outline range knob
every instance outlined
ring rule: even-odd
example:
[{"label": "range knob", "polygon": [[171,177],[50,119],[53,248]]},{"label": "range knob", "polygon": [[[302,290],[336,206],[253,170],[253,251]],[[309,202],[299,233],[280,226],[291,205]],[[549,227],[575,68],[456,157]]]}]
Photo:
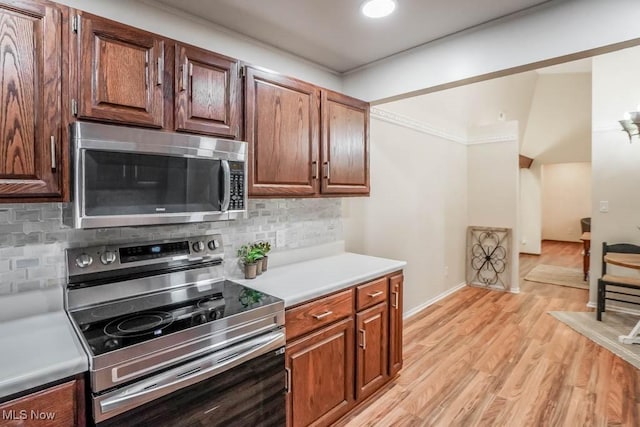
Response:
[{"label": "range knob", "polygon": [[193,250],[196,252],[202,252],[205,248],[204,242],[200,241],[193,243]]},{"label": "range knob", "polygon": [[119,346],[120,348],[120,343],[118,339],[112,338],[111,339],[107,339],[103,344],[103,348],[108,351],[116,350]]},{"label": "range knob", "polygon": [[75,261],[77,266],[80,268],[85,268],[91,265],[93,261],[92,257],[86,253],[82,253],[77,257]]},{"label": "range knob", "polygon": [[217,249],[220,245],[218,241],[216,240],[211,240],[208,242],[208,246],[210,250],[213,250]]},{"label": "range knob", "polygon": [[206,315],[202,313],[198,313],[200,314],[195,314],[191,319],[191,323],[193,326],[203,324],[207,322],[207,320],[208,320]]},{"label": "range knob", "polygon": [[100,261],[105,265],[111,264],[115,262],[117,258],[116,253],[112,251],[106,251],[100,256]]}]

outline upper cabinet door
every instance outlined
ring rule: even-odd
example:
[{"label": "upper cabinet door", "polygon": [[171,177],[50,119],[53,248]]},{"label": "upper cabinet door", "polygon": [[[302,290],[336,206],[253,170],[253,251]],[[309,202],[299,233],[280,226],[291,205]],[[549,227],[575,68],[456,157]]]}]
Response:
[{"label": "upper cabinet door", "polygon": [[245,137],[249,143],[249,196],[314,196],[318,190],[319,102],[319,89],[310,84],[276,74],[247,67],[245,97]]},{"label": "upper cabinet door", "polygon": [[237,139],[240,135],[239,129],[241,120],[241,93],[238,64],[236,60],[230,59],[198,48],[176,44],[175,49],[175,130],[185,131],[222,136]]},{"label": "upper cabinet door", "polygon": [[57,8],[48,6],[41,2],[13,1],[0,3],[0,199],[19,198],[56,197],[61,195],[61,140],[62,136],[61,113],[61,92],[62,48],[61,44],[62,14]]},{"label": "upper cabinet door", "polygon": [[78,30],[79,44],[79,117],[84,118],[163,128],[163,78],[165,41],[159,36],[102,18],[83,13]]},{"label": "upper cabinet door", "polygon": [[369,104],[365,102],[323,89],[322,96],[322,181],[321,190],[323,194],[369,194]]}]

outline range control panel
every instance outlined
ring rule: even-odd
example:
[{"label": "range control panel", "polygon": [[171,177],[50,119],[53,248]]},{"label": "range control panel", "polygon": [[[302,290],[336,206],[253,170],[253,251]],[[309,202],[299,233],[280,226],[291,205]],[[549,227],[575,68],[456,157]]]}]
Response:
[{"label": "range control panel", "polygon": [[68,276],[81,275],[96,273],[115,271],[122,269],[140,266],[151,266],[155,264],[162,264],[179,261],[190,262],[222,260],[224,256],[222,244],[222,236],[217,234],[187,238],[149,242],[137,244],[104,245],[81,248],[70,248],[66,250]]}]

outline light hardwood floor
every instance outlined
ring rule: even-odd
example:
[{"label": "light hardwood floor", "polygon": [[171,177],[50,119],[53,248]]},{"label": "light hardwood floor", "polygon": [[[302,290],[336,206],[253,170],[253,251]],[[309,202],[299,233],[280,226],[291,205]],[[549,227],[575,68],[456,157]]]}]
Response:
[{"label": "light hardwood floor", "polygon": [[406,322],[404,333],[404,351],[405,363],[401,374],[361,409],[339,424],[351,426],[589,426],[611,425],[640,426],[640,371],[548,315],[548,310],[587,311],[587,290],[526,282],[521,279],[537,264],[542,263],[582,268],[581,245],[543,241],[543,256],[521,255],[520,281],[521,293],[517,295],[468,287],[431,306]]}]

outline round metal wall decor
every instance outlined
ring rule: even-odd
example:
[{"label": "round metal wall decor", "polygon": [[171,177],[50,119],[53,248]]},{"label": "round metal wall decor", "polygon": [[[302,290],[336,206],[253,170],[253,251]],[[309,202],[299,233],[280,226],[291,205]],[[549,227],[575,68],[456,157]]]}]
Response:
[{"label": "round metal wall decor", "polygon": [[468,228],[467,245],[467,284],[501,290],[509,290],[511,286],[511,229],[507,228],[473,227]]}]

